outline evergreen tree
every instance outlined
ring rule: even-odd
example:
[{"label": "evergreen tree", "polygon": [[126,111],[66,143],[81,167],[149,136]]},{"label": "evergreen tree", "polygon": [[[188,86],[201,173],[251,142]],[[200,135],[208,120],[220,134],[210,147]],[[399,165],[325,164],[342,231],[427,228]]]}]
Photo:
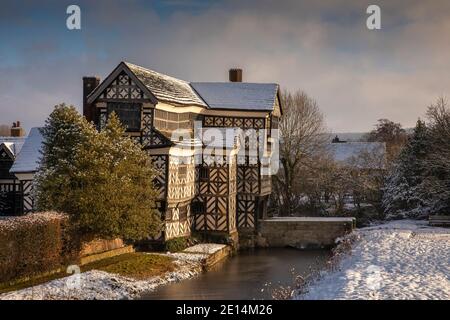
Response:
[{"label": "evergreen tree", "polygon": [[43,147],[41,153],[40,165],[34,181],[36,185],[35,187],[37,206],[39,210],[49,210],[64,211],[64,204],[67,197],[66,191],[72,188],[72,175],[75,169],[75,161],[81,147],[91,141],[95,140],[96,132],[95,128],[80,115],[73,106],[67,106],[63,104],[55,106],[54,110],[50,115],[41,131],[43,138]]},{"label": "evergreen tree", "polygon": [[398,158],[392,167],[386,181],[383,191],[383,197],[382,202],[387,218],[416,217],[427,212],[426,204],[427,200],[421,191],[423,181],[425,177],[426,163],[430,147],[428,129],[423,121],[418,120],[413,133],[408,139],[407,143],[400,153]]},{"label": "evergreen tree", "polygon": [[157,197],[152,184],[154,173],[148,157],[141,147],[125,135],[125,130],[115,113],[110,115],[106,128],[99,132],[71,107],[57,106],[50,116],[43,131],[45,143],[42,162],[37,178],[38,207],[43,210],[56,210],[69,213],[72,224],[83,235],[95,237],[112,238],[120,237],[133,240],[141,239],[159,232],[160,224],[154,201]]}]

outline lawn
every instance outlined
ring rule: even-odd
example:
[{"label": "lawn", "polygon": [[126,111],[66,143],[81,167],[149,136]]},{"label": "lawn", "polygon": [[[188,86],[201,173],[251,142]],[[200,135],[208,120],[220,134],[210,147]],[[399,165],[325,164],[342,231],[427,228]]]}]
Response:
[{"label": "lawn", "polygon": [[171,258],[165,256],[143,253],[130,253],[94,262],[82,267],[82,272],[94,269],[129,277],[137,279],[145,279],[166,273],[164,272],[174,271],[174,266]]},{"label": "lawn", "polygon": [[[81,266],[81,272],[85,272],[91,270],[100,270],[140,280],[163,274],[174,270],[175,269],[172,258],[160,255],[144,253],[128,253],[125,254],[97,261]],[[47,282],[55,279],[62,278],[69,275],[64,271],[61,271],[53,273],[34,277],[35,278],[25,280],[23,279],[5,283],[0,283],[0,293],[18,290]]]}]

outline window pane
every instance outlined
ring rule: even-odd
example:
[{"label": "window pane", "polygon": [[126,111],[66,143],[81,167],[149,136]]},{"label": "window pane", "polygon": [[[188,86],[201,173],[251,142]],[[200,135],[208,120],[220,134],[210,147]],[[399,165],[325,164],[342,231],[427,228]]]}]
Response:
[{"label": "window pane", "polygon": [[125,125],[129,131],[136,131],[140,130],[141,124],[141,104],[137,103],[108,103],[108,114],[114,111],[116,113],[123,125]]}]

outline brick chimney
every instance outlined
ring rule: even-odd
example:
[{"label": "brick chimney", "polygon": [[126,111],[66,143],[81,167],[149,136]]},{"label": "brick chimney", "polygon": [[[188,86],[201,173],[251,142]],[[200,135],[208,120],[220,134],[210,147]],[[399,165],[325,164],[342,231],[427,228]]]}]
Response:
[{"label": "brick chimney", "polygon": [[242,69],[236,68],[234,68],[229,70],[229,81],[232,82],[242,82]]},{"label": "brick chimney", "polygon": [[14,137],[20,137],[24,136],[24,130],[21,126],[21,125],[20,121],[16,121],[18,122],[14,122],[11,128],[11,136]]},{"label": "brick chimney", "polygon": [[87,102],[87,96],[98,86],[100,82],[100,78],[98,77],[83,77],[83,114],[89,122],[90,121],[95,121],[93,122],[97,124],[98,118],[98,112],[95,107],[95,105],[89,104]]}]

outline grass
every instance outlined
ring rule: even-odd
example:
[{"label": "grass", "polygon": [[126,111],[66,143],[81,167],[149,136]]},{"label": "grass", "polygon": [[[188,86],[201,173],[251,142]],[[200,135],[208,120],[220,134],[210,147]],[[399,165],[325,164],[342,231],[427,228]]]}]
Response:
[{"label": "grass", "polygon": [[[91,270],[100,270],[140,280],[163,274],[175,269],[172,259],[168,257],[154,254],[140,253],[128,253],[117,256],[100,260],[81,266],[81,272],[85,272]],[[2,283],[0,283],[0,293],[18,290],[44,283],[56,279],[68,276],[65,270],[59,270],[50,274],[46,274],[27,279],[20,279],[13,281]]]},{"label": "grass", "polygon": [[95,269],[117,274],[137,279],[144,279],[163,274],[174,270],[174,266],[171,258],[159,255],[142,253],[130,253],[94,262],[85,266],[90,270]]}]

